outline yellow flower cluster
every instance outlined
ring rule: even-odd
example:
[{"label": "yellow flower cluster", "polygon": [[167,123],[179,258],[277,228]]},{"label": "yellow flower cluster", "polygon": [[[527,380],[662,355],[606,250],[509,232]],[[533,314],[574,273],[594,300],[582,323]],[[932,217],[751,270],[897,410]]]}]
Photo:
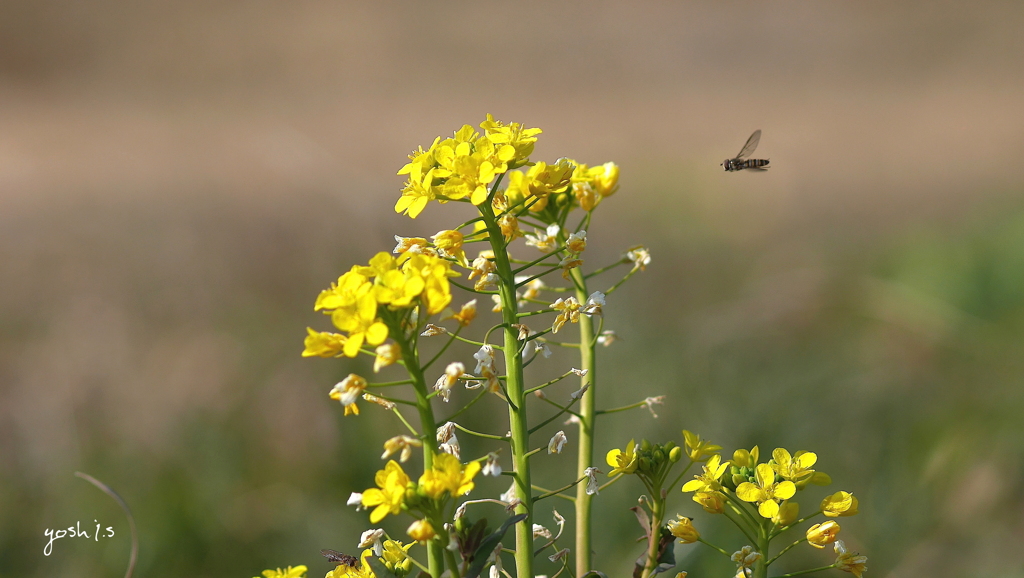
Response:
[{"label": "yellow flower cluster", "polygon": [[388,336],[388,326],[381,320],[379,306],[393,310],[407,308],[422,304],[427,315],[439,314],[452,300],[448,278],[459,274],[451,270],[451,263],[445,259],[435,255],[405,253],[396,258],[382,251],[372,258],[367,266],[354,266],[340,277],[330,288],[321,292],[315,303],[315,310],[329,314],[335,327],[348,335],[308,330],[303,356],[335,357],[341,355],[355,358],[364,342],[379,346]]},{"label": "yellow flower cluster", "polygon": [[[403,506],[408,507],[407,498],[407,490],[414,488],[413,494],[434,500],[441,500],[448,496],[455,497],[465,495],[475,487],[474,479],[481,469],[480,462],[474,461],[464,465],[454,455],[446,453],[435,454],[432,468],[428,469],[419,479],[418,484],[410,485],[410,479],[399,463],[389,460],[384,469],[377,472],[375,476],[376,487],[365,490],[361,495],[361,504],[366,507],[375,507],[370,516],[371,523],[377,523],[389,514],[397,514],[402,511]],[[420,524],[417,531],[424,532],[425,528]]]},{"label": "yellow flower cluster", "polygon": [[497,176],[527,163],[541,129],[527,129],[517,123],[505,125],[488,114],[487,120],[479,126],[485,131],[483,136],[470,125],[465,125],[450,138],[442,140],[438,136],[426,152],[421,147],[410,155],[410,161],[397,172],[409,178],[395,207],[396,212],[403,212],[414,218],[420,214],[429,201],[436,200],[441,203],[468,198],[475,205],[481,205],[488,197],[488,188]]}]

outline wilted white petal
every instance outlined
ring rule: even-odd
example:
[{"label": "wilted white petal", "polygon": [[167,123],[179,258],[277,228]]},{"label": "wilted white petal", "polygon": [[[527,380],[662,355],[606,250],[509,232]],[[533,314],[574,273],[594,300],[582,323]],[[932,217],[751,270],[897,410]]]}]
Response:
[{"label": "wilted white petal", "polygon": [[550,440],[548,446],[548,454],[556,454],[560,453],[565,443],[567,443],[567,438],[564,431],[558,431]]},{"label": "wilted white petal", "polygon": [[356,506],[356,510],[359,511],[363,509],[362,502],[362,493],[356,492],[352,492],[349,497],[346,505],[351,506]]},{"label": "wilted white petal", "polygon": [[549,540],[552,536],[551,532],[543,526],[538,524],[533,524],[533,535],[534,539],[541,537]]},{"label": "wilted white petal", "polygon": [[599,486],[597,478],[597,474],[604,473],[596,467],[587,467],[584,473],[587,478],[587,482],[586,493],[589,495],[595,495],[599,494]]}]

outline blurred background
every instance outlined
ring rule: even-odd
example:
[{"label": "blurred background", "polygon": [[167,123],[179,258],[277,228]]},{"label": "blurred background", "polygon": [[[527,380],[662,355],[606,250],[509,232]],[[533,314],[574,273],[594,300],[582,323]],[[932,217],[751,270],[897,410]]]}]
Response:
[{"label": "blurred background", "polygon": [[[605,324],[623,337],[601,357],[601,407],[667,394],[656,420],[644,410],[607,417],[597,445],[600,454],[635,437],[679,441],[684,427],[727,447],[811,449],[839,488],[856,492],[862,513],[844,520],[842,539],[869,557],[870,576],[1024,576],[1018,549],[1024,538],[1024,113],[1024,9],[1014,2],[672,3],[169,2],[4,0],[0,21],[0,577],[120,577],[128,558],[125,518],[110,499],[71,474],[82,469],[111,485],[132,505],[142,533],[138,577],[251,577],[268,568],[307,564],[315,577],[330,569],[319,548],[352,551],[368,519],[344,505],[350,492],[371,486],[381,442],[399,431],[397,420],[371,407],[348,419],[326,395],[335,381],[366,364],[299,357],[306,326],[329,328],[311,308],[317,293],[351,265],[393,247],[393,235],[426,236],[457,223],[446,207],[432,205],[415,221],[393,213],[407,152],[486,115],[544,129],[534,159],[619,163],[622,189],[602,205],[591,228],[588,264],[604,264],[635,243],[650,246],[654,263],[610,298]],[[622,481],[599,496],[598,565],[612,576],[628,576],[640,529],[627,509],[641,488]],[[772,159],[768,173],[724,173],[719,165],[758,127],[764,131],[756,157]],[[677,546],[679,563],[693,577],[730,576],[730,563],[704,547]],[[46,528],[114,526],[111,539],[64,538],[44,557]],[[731,551],[744,545],[730,529],[698,517],[701,531]],[[800,548],[783,571],[829,564],[834,554]],[[528,376],[540,383],[573,363],[565,358]],[[673,510],[694,516],[698,508],[680,493]],[[401,537],[410,519],[388,519],[382,526]],[[505,480],[480,484],[481,496],[505,490]],[[490,447],[462,440],[468,456]]]}]

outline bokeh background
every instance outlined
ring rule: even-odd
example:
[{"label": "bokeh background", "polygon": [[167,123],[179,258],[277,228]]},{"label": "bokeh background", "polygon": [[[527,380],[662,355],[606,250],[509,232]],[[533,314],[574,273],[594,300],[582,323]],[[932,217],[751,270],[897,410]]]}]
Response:
[{"label": "bokeh background", "polygon": [[[598,265],[638,242],[651,247],[653,264],[612,297],[605,316],[623,340],[603,352],[601,406],[614,406],[661,393],[669,397],[656,420],[643,410],[608,418],[597,444],[602,452],[635,437],[680,440],[684,426],[728,447],[812,449],[840,487],[860,496],[861,514],[844,522],[843,539],[869,557],[870,576],[1024,576],[1018,549],[1024,541],[1024,111],[1024,10],[1015,2],[737,3],[524,2],[520,3],[110,1],[4,0],[0,24],[0,577],[119,577],[127,560],[127,527],[114,502],[71,474],[82,469],[114,487],[133,506],[143,539],[137,576],[250,577],[269,567],[308,564],[314,577],[330,568],[319,548],[352,549],[367,520],[344,505],[350,491],[371,486],[381,441],[399,431],[394,418],[370,408],[347,420],[325,394],[336,380],[366,364],[299,358],[306,326],[328,327],[311,308],[317,293],[351,265],[393,246],[393,235],[429,235],[459,221],[435,204],[416,222],[392,212],[407,151],[491,114],[544,129],[534,158],[620,163],[623,188],[597,211],[587,254]],[[599,496],[598,565],[614,577],[628,574],[639,530],[627,509],[640,489],[621,482]],[[725,174],[719,166],[757,127],[765,131],[756,155],[773,161],[767,174]],[[692,546],[678,546],[679,565],[696,577],[730,576],[730,563]],[[45,529],[95,522],[116,528],[115,539],[64,538],[44,557]],[[731,550],[743,544],[728,528],[704,522],[705,533]],[[786,569],[828,564],[832,553],[805,550]],[[539,382],[572,362],[567,359],[532,372]],[[693,515],[697,507],[681,494],[672,508]],[[384,527],[401,536],[409,519],[388,520]],[[504,491],[504,483],[487,482],[480,494]]]}]

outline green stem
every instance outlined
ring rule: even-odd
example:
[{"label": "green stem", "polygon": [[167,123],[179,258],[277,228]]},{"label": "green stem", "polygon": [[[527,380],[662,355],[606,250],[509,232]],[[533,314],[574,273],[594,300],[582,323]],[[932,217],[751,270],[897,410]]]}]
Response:
[{"label": "green stem", "polygon": [[[660,535],[664,514],[665,500],[656,494],[650,501],[651,509],[651,526],[650,530],[651,534],[648,546],[647,557],[642,575],[642,578],[650,578],[653,574],[654,569],[658,566],[658,551],[660,543]],[[657,492],[657,487],[653,489]]]},{"label": "green stem", "polygon": [[559,489],[555,490],[548,491],[541,495],[534,498],[534,502],[536,502],[551,496],[557,495],[569,489],[578,484],[586,478],[586,476],[583,476],[575,481]]},{"label": "green stem", "polygon": [[[425,471],[430,469],[438,449],[435,433],[436,425],[428,395],[428,387],[421,367],[419,362],[418,351],[414,346],[408,343],[400,343],[406,368],[412,381],[413,388],[416,395],[416,404],[419,415],[422,432],[424,465]],[[443,554],[443,548],[439,541],[433,540],[427,543],[428,565],[431,578],[439,578],[444,571]],[[392,335],[402,335],[400,326],[391,329]]]},{"label": "green stem", "polygon": [[515,557],[517,576],[527,578],[534,577],[532,553],[533,544],[532,523],[533,506],[531,484],[531,465],[527,456],[529,441],[529,430],[525,407],[525,393],[522,358],[513,352],[518,351],[518,331],[511,326],[518,323],[518,306],[515,292],[516,286],[513,272],[506,250],[504,239],[495,217],[491,204],[489,200],[478,207],[487,229],[490,242],[493,251],[502,305],[502,311],[506,373],[506,393],[509,403],[509,421],[516,497],[522,502],[516,508],[516,514],[527,514],[527,518],[516,525],[516,550]]},{"label": "green stem", "polygon": [[478,437],[500,441],[506,441],[509,439],[505,436],[501,435],[487,434],[474,431],[468,429],[458,424],[453,422],[455,428],[468,434]]},{"label": "green stem", "polygon": [[[580,388],[590,385],[580,398],[577,463],[577,477],[583,477],[587,468],[594,466],[594,451],[593,447],[596,415],[596,362],[593,320],[590,316],[581,315],[579,321],[579,345],[581,369],[587,371],[580,379]],[[577,487],[576,506],[576,540],[575,545],[576,575],[581,576],[592,570],[592,502],[593,496],[586,493],[586,483]],[[578,267],[570,272],[576,288],[576,298],[581,303],[585,303],[588,296],[585,277]]]},{"label": "green stem", "polygon": [[708,542],[702,538],[698,538],[699,542],[721,553],[727,557],[731,559],[731,554],[727,551],[719,547]]},{"label": "green stem", "polygon": [[772,578],[789,578],[797,576],[826,570],[831,569],[836,567],[834,563],[832,565],[806,570],[780,575]]},{"label": "green stem", "polygon": [[782,550],[776,555],[770,559],[766,562],[766,566],[769,566],[785,553],[794,547],[803,542],[807,541],[806,537],[795,541]]}]

